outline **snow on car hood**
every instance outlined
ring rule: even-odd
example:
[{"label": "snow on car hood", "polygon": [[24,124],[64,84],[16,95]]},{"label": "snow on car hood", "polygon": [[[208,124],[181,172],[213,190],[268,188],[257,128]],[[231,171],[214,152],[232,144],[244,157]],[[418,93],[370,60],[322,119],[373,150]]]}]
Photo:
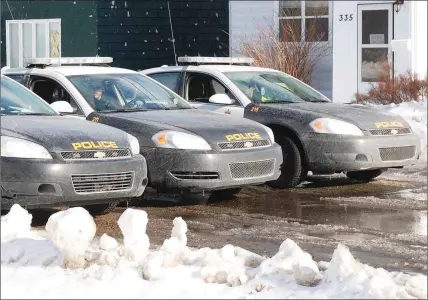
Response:
[{"label": "snow on car hood", "polygon": [[[260,137],[268,139],[269,137],[266,131],[261,124],[253,121],[241,118],[235,118],[211,112],[195,109],[182,109],[169,111],[161,110],[156,110],[150,111],[103,114],[102,117],[109,118],[118,118],[140,123],[145,124],[149,124],[157,127],[157,131],[165,129],[179,129],[199,135],[210,141],[217,141],[215,142],[226,141],[226,135],[253,133],[258,133]],[[128,129],[121,128],[126,131]]]},{"label": "snow on car hood", "polygon": [[[2,135],[10,136],[29,140],[42,145],[50,151],[71,150],[76,150],[73,146],[73,143],[90,143],[85,145],[94,149],[105,149],[111,146],[110,142],[114,142],[118,148],[129,148],[129,142],[126,134],[122,131],[105,125],[99,124],[91,123],[83,119],[68,118],[60,116],[2,116],[1,129]],[[109,142],[104,144],[100,142]],[[96,148],[101,145],[103,147]],[[78,150],[86,150],[84,148]]]},{"label": "snow on car hood", "polygon": [[319,103],[301,102],[303,103],[260,104],[261,107],[265,106],[273,109],[298,115],[307,115],[309,112],[317,117],[332,118],[338,119],[352,123],[365,130],[380,128],[389,128],[396,127],[400,122],[404,127],[408,127],[409,125],[402,117],[377,111],[368,107],[357,107],[345,104],[327,103]]}]

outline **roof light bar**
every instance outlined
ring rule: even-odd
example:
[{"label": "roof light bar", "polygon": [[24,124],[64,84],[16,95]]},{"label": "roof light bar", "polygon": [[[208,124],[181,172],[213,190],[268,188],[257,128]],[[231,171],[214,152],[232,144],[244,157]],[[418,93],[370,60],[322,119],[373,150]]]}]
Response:
[{"label": "roof light bar", "polygon": [[59,57],[61,58],[55,57],[41,57],[39,58],[27,58],[25,61],[27,65],[64,65],[87,64],[107,64],[113,62],[113,57]]},{"label": "roof light bar", "polygon": [[185,57],[180,57],[178,58],[178,62],[186,63],[203,64],[252,64],[254,61],[254,59],[249,57],[203,57],[197,56],[193,57],[187,56]]}]

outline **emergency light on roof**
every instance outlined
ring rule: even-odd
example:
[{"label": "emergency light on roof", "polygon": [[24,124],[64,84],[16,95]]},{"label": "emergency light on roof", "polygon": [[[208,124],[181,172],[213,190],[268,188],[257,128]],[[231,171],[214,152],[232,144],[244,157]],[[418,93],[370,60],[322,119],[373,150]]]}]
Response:
[{"label": "emergency light on roof", "polygon": [[192,57],[185,56],[187,57],[180,57],[178,58],[178,62],[180,62],[190,64],[217,64],[238,65],[251,65],[254,61],[255,60],[249,57],[202,57],[198,56]]},{"label": "emergency light on roof", "polygon": [[43,57],[41,58],[27,58],[25,61],[27,65],[79,65],[102,64],[107,64],[113,62],[113,57],[59,57],[61,58],[53,57]]}]

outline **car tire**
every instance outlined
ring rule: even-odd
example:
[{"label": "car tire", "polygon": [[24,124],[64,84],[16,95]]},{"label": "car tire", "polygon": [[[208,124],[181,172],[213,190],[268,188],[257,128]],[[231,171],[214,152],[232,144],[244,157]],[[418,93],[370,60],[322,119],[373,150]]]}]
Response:
[{"label": "car tire", "polygon": [[383,173],[383,170],[381,169],[376,169],[372,170],[356,171],[347,172],[346,175],[349,178],[355,180],[361,181],[368,182],[379,176]]},{"label": "car tire", "polygon": [[277,143],[281,146],[282,150],[283,158],[283,163],[281,166],[281,174],[279,178],[274,181],[268,182],[268,185],[274,188],[282,188],[280,189],[292,188],[300,184],[307,174],[306,168],[304,168],[301,154],[297,145],[291,138],[286,136],[277,138]]},{"label": "car tire", "polygon": [[87,210],[92,216],[96,216],[103,215],[108,213],[112,210],[117,206],[119,202],[113,202],[109,203],[97,204],[90,205],[86,205],[82,207]]}]

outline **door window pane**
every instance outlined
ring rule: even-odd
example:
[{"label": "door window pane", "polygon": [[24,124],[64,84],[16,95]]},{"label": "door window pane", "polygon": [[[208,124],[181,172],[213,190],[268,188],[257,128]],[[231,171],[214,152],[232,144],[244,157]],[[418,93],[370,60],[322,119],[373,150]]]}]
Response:
[{"label": "door window pane", "polygon": [[32,24],[30,23],[23,23],[22,26],[23,34],[22,32],[23,42],[24,62],[24,66],[25,64],[25,59],[27,58],[31,58],[32,56],[32,46],[33,48],[32,41]]},{"label": "door window pane", "polygon": [[49,36],[50,42],[49,40],[50,53],[50,57],[59,57],[60,55],[60,40],[61,38],[59,30],[60,25],[56,22],[50,22],[49,25]]},{"label": "door window pane", "polygon": [[328,1],[305,1],[305,15],[308,16],[320,16],[322,15],[327,16],[329,15],[328,6]]},{"label": "door window pane", "polygon": [[322,18],[318,17],[320,18],[312,18],[306,19],[306,28],[305,35],[306,41],[328,41],[328,29],[329,31],[328,24],[328,18]]},{"label": "door window pane", "polygon": [[280,20],[280,40],[283,42],[293,42],[300,41],[301,39],[301,19],[284,19]]},{"label": "door window pane", "polygon": [[362,60],[361,73],[362,79],[361,77],[362,82],[378,82],[378,77],[382,74],[383,66],[384,62],[388,59],[388,48],[362,48]]},{"label": "door window pane", "polygon": [[166,73],[152,74],[148,76],[150,77],[164,85],[170,89],[175,92],[177,92],[176,89],[178,80],[180,73],[178,72],[174,72],[176,73]]},{"label": "door window pane", "polygon": [[17,23],[11,23],[9,28],[10,41],[10,45],[8,45],[8,46],[10,50],[10,67],[19,67],[19,28]]},{"label": "door window pane", "polygon": [[362,44],[388,44],[389,39],[388,32],[388,10],[367,10],[362,12]]},{"label": "door window pane", "polygon": [[43,23],[36,23],[36,57],[46,57],[46,37],[47,39],[45,32],[45,24]]},{"label": "door window pane", "polygon": [[301,1],[280,1],[280,16],[282,17],[297,16],[301,16]]}]

